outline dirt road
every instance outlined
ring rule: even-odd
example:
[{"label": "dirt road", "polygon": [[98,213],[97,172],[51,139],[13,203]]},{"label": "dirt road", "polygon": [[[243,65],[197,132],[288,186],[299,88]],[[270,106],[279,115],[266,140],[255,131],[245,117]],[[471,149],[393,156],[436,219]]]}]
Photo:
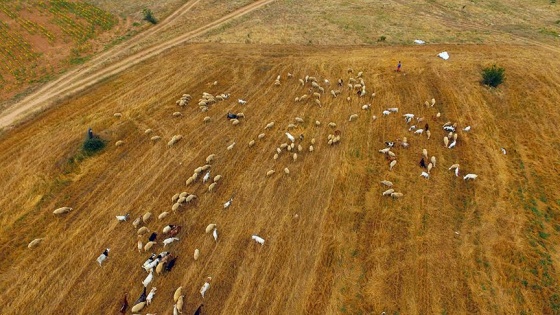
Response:
[{"label": "dirt road", "polygon": [[104,79],[121,72],[147,59],[157,55],[164,51],[181,44],[195,37],[203,34],[229,21],[242,16],[274,1],[275,0],[259,0],[198,28],[192,31],[133,54],[106,67],[102,70],[93,72],[86,69],[96,69],[108,61],[116,57],[124,50],[136,45],[143,38],[157,34],[168,27],[179,17],[193,8],[201,0],[195,0],[184,5],[158,25],[142,34],[142,38],[136,37],[125,43],[95,57],[91,61],[76,69],[47,84],[0,114],[0,129],[7,127],[35,112],[46,109],[62,97],[67,97],[90,87]]}]

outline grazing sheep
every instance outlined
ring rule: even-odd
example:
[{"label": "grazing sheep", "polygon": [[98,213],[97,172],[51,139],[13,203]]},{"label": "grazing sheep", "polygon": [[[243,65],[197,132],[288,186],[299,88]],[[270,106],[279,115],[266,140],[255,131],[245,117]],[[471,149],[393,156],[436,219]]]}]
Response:
[{"label": "grazing sheep", "polygon": [[386,180],[382,180],[380,183],[388,187],[392,187],[393,185],[394,184],[390,181]]},{"label": "grazing sheep", "polygon": [[205,160],[207,164],[209,164],[214,160],[216,155],[215,154],[211,154],[205,159],[207,160]]},{"label": "grazing sheep", "polygon": [[258,139],[261,139],[265,137],[265,135],[266,134],[262,133],[258,135]]},{"label": "grazing sheep", "polygon": [[363,111],[364,110],[369,110],[371,106],[371,104],[366,104],[361,107]]},{"label": "grazing sheep", "polygon": [[289,130],[293,129],[297,127],[295,124],[289,124],[287,127],[288,131]]},{"label": "grazing sheep", "polygon": [[151,304],[153,299],[155,295],[155,293],[157,289],[156,287],[152,287],[152,288],[146,299],[146,305],[150,305]]},{"label": "grazing sheep", "polygon": [[286,168],[288,167],[284,168],[284,173],[286,174],[290,174],[290,172],[288,168]]},{"label": "grazing sheep", "polygon": [[455,147],[457,142],[455,139],[448,147],[450,149]]},{"label": "grazing sheep", "polygon": [[397,192],[395,192],[391,194],[391,197],[395,198],[399,198],[403,197],[403,193]]},{"label": "grazing sheep", "polygon": [[241,122],[237,119],[232,119],[231,121],[232,125],[237,125]]},{"label": "grazing sheep", "polygon": [[277,160],[279,156],[278,153],[275,153],[273,157],[274,160]]},{"label": "grazing sheep", "polygon": [[117,146],[120,146],[124,145],[125,142],[121,140],[120,140],[116,142],[115,145],[115,146],[119,147]]},{"label": "grazing sheep", "polygon": [[[141,239],[140,239],[139,239],[137,243],[137,248],[139,253],[141,253],[141,252],[143,248],[143,244]],[[140,238],[140,235],[139,237]]]},{"label": "grazing sheep", "polygon": [[232,144],[227,147],[227,150],[232,150],[236,143],[234,141]]},{"label": "grazing sheep", "polygon": [[259,236],[257,235],[252,235],[252,239],[256,241],[258,243],[262,245],[264,245],[265,240]]},{"label": "grazing sheep", "polygon": [[173,297],[174,302],[177,302],[179,298],[182,294],[182,286],[179,286],[175,291]]},{"label": "grazing sheep", "polygon": [[242,99],[238,99],[238,103],[241,105],[244,105],[248,102]]},{"label": "grazing sheep", "polygon": [[388,170],[392,170],[393,168],[397,163],[397,162],[398,161],[394,160],[390,162],[390,169]]},{"label": "grazing sheep", "polygon": [[350,122],[358,118],[358,115],[357,114],[353,114],[349,116],[349,120],[348,121]]},{"label": "grazing sheep", "polygon": [[382,113],[383,116],[387,116],[390,115],[391,112],[387,110],[384,110]]},{"label": "grazing sheep", "polygon": [[285,134],[292,143],[296,141],[295,140],[294,136],[287,132]]},{"label": "grazing sheep", "polygon": [[208,188],[208,192],[212,192],[217,184],[218,183],[214,182],[210,184]]},{"label": "grazing sheep", "polygon": [[146,287],[150,284],[153,279],[153,269],[150,269],[149,275],[142,281],[142,285],[143,283],[144,287]]},{"label": "grazing sheep", "polygon": [[195,261],[198,260],[198,259],[200,255],[200,253],[199,249],[195,249],[193,256],[193,257]]},{"label": "grazing sheep", "polygon": [[388,196],[392,194],[395,190],[393,189],[389,189],[385,191],[382,193],[382,196]]},{"label": "grazing sheep", "polygon": [[116,216],[116,218],[119,222],[123,222],[127,221],[127,220],[129,216],[128,212],[126,215],[122,216],[123,215],[119,216]]},{"label": "grazing sheep", "polygon": [[332,122],[331,121],[328,125],[330,126],[328,127],[335,128],[336,128],[336,123]]},{"label": "grazing sheep", "polygon": [[428,158],[428,153],[427,149],[423,149],[422,152],[423,158],[424,156],[427,160]]},{"label": "grazing sheep", "polygon": [[298,145],[298,152],[302,152],[303,151],[303,147],[300,145]]},{"label": "grazing sheep", "polygon": [[158,220],[161,220],[165,218],[169,215],[169,212],[163,212],[159,215],[158,216]]},{"label": "grazing sheep", "polygon": [[210,282],[212,278],[210,277],[208,277],[206,281],[203,285],[200,290],[200,292],[202,296],[203,299],[204,297],[206,292],[210,287]]},{"label": "grazing sheep", "polygon": [[431,169],[433,168],[433,164],[430,162],[427,167],[428,174],[429,172],[430,174]]},{"label": "grazing sheep", "polygon": [[470,174],[465,175],[463,178],[465,181],[470,179],[473,180],[477,178],[478,176],[478,175],[470,173]]},{"label": "grazing sheep", "polygon": [[137,232],[138,235],[142,235],[150,231],[149,230],[148,228],[144,226],[144,227],[139,228]]},{"label": "grazing sheep", "polygon": [[293,153],[293,161],[295,162],[296,161],[298,157],[297,153]]},{"label": "grazing sheep", "polygon": [[176,143],[182,139],[182,135],[174,135],[171,139],[167,144],[169,147],[172,146]]},{"label": "grazing sheep", "polygon": [[146,243],[144,247],[144,252],[146,252],[152,248],[156,243],[157,245],[157,242],[153,241],[149,241],[151,242]]},{"label": "grazing sheep", "polygon": [[124,296],[123,300],[120,307],[119,312],[121,314],[125,314],[127,309],[129,305],[127,299],[128,293],[125,293]]},{"label": "grazing sheep", "polygon": [[297,118],[296,116],[295,121],[299,123],[304,123],[304,120],[302,118],[298,117]]},{"label": "grazing sheep", "polygon": [[422,129],[418,129],[413,133],[417,134],[421,134],[425,131]]},{"label": "grazing sheep", "polygon": [[131,310],[133,312],[131,313],[135,313],[139,312],[145,307],[146,303],[145,301],[143,302],[141,302],[133,306]]},{"label": "grazing sheep", "polygon": [[205,183],[209,180],[210,176],[210,171],[208,171],[203,178],[203,183]]},{"label": "grazing sheep", "polygon": [[36,247],[41,241],[42,243],[43,238],[33,239],[28,245],[29,250],[30,249]]},{"label": "grazing sheep", "polygon": [[310,145],[309,148],[309,152],[313,152],[314,150],[314,149],[313,145]]},{"label": "grazing sheep", "polygon": [[120,113],[114,113],[114,117],[121,118],[122,116],[122,114]]},{"label": "grazing sheep", "polygon": [[443,139],[443,140],[445,147],[448,147],[449,141],[449,139],[446,135]]},{"label": "grazing sheep", "polygon": [[140,226],[141,221],[141,217],[138,217],[138,218],[134,220],[132,224],[133,224],[134,228],[138,228],[139,224]]},{"label": "grazing sheep", "polygon": [[186,186],[188,186],[194,182],[196,180],[192,177],[189,177],[186,181]]},{"label": "grazing sheep", "polygon": [[211,224],[210,224],[206,227],[205,232],[205,233],[209,233],[215,229],[217,225],[213,223]]},{"label": "grazing sheep", "polygon": [[154,136],[150,138],[150,140],[155,142],[156,141],[160,140],[162,138],[159,136]]},{"label": "grazing sheep", "polygon": [[250,146],[248,147],[252,147],[255,143],[255,141],[253,140],[251,140],[248,145]]},{"label": "grazing sheep", "polygon": [[434,156],[431,157],[431,162],[433,165],[433,167],[436,167],[436,157]]},{"label": "grazing sheep", "polygon": [[321,122],[317,120],[316,122],[315,120],[315,124],[317,127],[321,125]]},{"label": "grazing sheep", "polygon": [[269,129],[273,127],[275,123],[273,122],[271,122],[267,124],[264,129]]},{"label": "grazing sheep", "polygon": [[145,134],[149,134],[153,132],[153,130],[151,129],[146,129],[145,132]]},{"label": "grazing sheep", "polygon": [[179,117],[183,115],[182,114],[181,112],[175,112],[171,115],[175,117]]},{"label": "grazing sheep", "polygon": [[426,133],[428,141],[429,140],[431,136],[431,134],[430,130],[427,130]]},{"label": "grazing sheep", "polygon": [[97,261],[98,262],[101,267],[102,265],[102,263],[108,258],[110,250],[110,248],[106,248],[100,256],[98,256]]},{"label": "grazing sheep", "polygon": [[276,172],[273,170],[269,170],[268,172],[267,170],[266,176],[270,176]]},{"label": "grazing sheep", "polygon": [[145,223],[151,218],[152,214],[151,212],[148,212],[144,214],[142,218],[142,221]]}]

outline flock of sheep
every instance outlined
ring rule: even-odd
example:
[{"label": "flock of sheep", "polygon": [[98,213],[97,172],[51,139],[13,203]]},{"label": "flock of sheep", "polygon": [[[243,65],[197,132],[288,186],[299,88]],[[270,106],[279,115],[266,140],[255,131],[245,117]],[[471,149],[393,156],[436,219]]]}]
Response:
[{"label": "flock of sheep", "polygon": [[[362,104],[358,107],[364,112],[370,112],[375,93],[368,94],[362,71],[353,77],[353,69],[348,69],[349,78],[345,81],[341,78],[332,84],[328,79],[319,80],[315,77],[308,75],[296,81],[289,72],[286,79],[291,80],[307,93],[295,97],[294,102],[323,108],[331,100],[348,93],[346,100],[358,99]],[[428,124],[440,125],[435,129],[442,132],[441,142],[433,140],[432,145],[442,145],[451,150],[455,149],[459,140],[457,123],[450,122],[440,123],[441,114],[434,111],[436,100],[425,101],[425,108],[434,112],[430,119],[409,113],[400,116],[398,107],[390,107],[382,111],[380,119],[375,115],[368,114],[372,123],[390,119],[403,119],[403,133],[415,137],[426,137],[431,140],[433,129]],[[267,133],[285,136],[286,140],[271,147],[274,161],[279,160],[283,156],[288,156],[291,163],[297,162],[300,155],[316,152],[317,140],[311,136],[308,142],[304,133],[298,134],[294,132],[307,120],[313,121],[310,117],[304,118],[298,116],[284,128],[279,128],[274,120],[263,126],[262,132],[247,142],[250,149],[265,138]],[[141,266],[148,274],[142,282],[143,292],[130,308],[135,315],[151,304],[157,289],[153,286],[147,295],[147,288],[154,280],[154,273],[159,276],[166,270],[171,271],[178,256],[164,250],[159,254],[151,253]],[[222,175],[212,173],[217,171],[212,163],[220,156],[214,153],[207,156],[203,164],[195,168],[192,175],[184,181],[186,186],[194,189],[202,187],[211,194],[206,194],[207,198],[212,198],[212,193],[222,181]],[[136,229],[137,248],[140,253],[148,253],[159,245],[156,233],[149,226],[153,213],[148,212],[134,220],[133,224]],[[412,148],[406,136],[399,135],[391,139],[383,139],[385,146],[379,151],[386,159],[390,171],[398,170],[396,150]],[[198,200],[197,194],[181,191],[171,197],[172,205],[169,210],[162,211],[156,216],[159,222],[172,218],[174,214]],[[429,156],[427,148],[422,148],[418,165],[421,169],[420,176],[429,179],[438,161],[435,155]],[[216,103],[228,101],[230,95],[226,93],[215,95],[204,92],[197,103],[201,112],[209,112]],[[179,240],[180,226],[167,224],[162,229],[162,235],[166,237],[161,243],[165,249]],[[334,120],[325,125],[333,130],[324,141],[331,147],[340,143],[342,134]],[[383,179],[380,183],[387,187],[381,195],[396,198],[404,197],[404,192],[395,191],[394,183]],[[180,314],[183,310],[183,300],[182,287],[178,287],[173,298],[173,314]],[[204,232],[212,235],[214,241],[218,243],[218,228],[216,223],[209,223]],[[188,106],[192,99],[191,95],[184,93],[176,103],[181,108]],[[245,113],[236,113],[227,116],[233,126],[240,124]],[[203,299],[209,289],[212,278],[207,276],[199,291]],[[106,248],[97,259],[99,266],[103,265],[109,256],[110,248]],[[168,147],[172,147],[184,137],[175,134],[167,143]],[[55,215],[62,215],[74,210],[68,206],[54,210]],[[266,240],[258,235],[252,235],[250,239],[263,246]],[[351,124],[360,118],[361,114],[353,113],[348,118],[347,124]],[[152,136],[153,130],[148,128],[145,132],[155,144],[161,136]],[[120,311],[124,314],[128,308],[127,294],[125,295]],[[129,221],[129,214],[115,216],[119,222]],[[225,210],[232,205],[234,195],[222,205]],[[478,175],[470,173],[463,176],[464,180],[474,180]],[[192,257],[195,261],[199,259],[201,251],[196,247]],[[27,245],[30,249],[38,245],[42,239],[36,239]],[[449,169],[459,176],[459,164],[454,164]],[[283,84],[282,78],[279,74],[274,81],[275,87]],[[276,173],[276,169],[269,169],[264,176],[271,177]],[[235,150],[236,142],[231,142],[224,150]],[[324,125],[316,119],[312,125],[317,129]],[[205,116],[202,123],[212,123],[212,116]],[[249,102],[238,98],[237,105],[244,106]],[[124,139],[115,142],[116,147],[125,145]],[[282,169],[285,175],[290,175],[290,169],[286,166]],[[182,117],[181,112],[174,112],[171,117]],[[460,130],[466,133],[472,129],[468,126]],[[201,305],[194,314],[201,314]],[[115,117],[119,118],[123,115],[116,112]],[[403,118],[391,118],[398,115]],[[194,186],[199,183],[203,185]]]}]

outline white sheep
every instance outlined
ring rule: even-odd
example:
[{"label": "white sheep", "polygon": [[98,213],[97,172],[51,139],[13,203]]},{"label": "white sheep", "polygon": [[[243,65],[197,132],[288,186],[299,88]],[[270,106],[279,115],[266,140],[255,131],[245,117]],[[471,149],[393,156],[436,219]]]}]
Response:
[{"label": "white sheep", "polygon": [[193,257],[195,261],[198,260],[198,259],[200,255],[200,251],[199,249],[195,249],[193,256]]},{"label": "white sheep", "polygon": [[122,114],[120,113],[114,113],[114,117],[121,118],[122,116]]},{"label": "white sheep", "polygon": [[468,132],[471,130],[471,126],[466,126],[468,127],[463,128],[463,131]]},{"label": "white sheep", "polygon": [[148,212],[144,214],[142,218],[142,221],[145,223],[151,218],[152,214],[151,212]]},{"label": "white sheep", "polygon": [[168,143],[167,145],[169,146],[173,146],[176,143],[182,139],[182,135],[174,135]]},{"label": "white sheep", "polygon": [[395,192],[391,194],[391,197],[395,198],[399,198],[403,197],[403,193],[397,192]]},{"label": "white sheep", "polygon": [[217,184],[218,183],[214,182],[210,184],[208,188],[208,192],[212,192]]},{"label": "white sheep", "polygon": [[227,147],[227,150],[232,150],[236,143],[234,141],[232,144]]},{"label": "white sheep", "polygon": [[265,240],[259,236],[257,235],[252,235],[252,239],[256,241],[258,243],[262,245],[264,245]]},{"label": "white sheep", "polygon": [[295,139],[294,136],[287,132],[285,134],[292,143],[296,140]]},{"label": "white sheep", "polygon": [[455,147],[457,142],[455,139],[448,147],[450,149]]},{"label": "white sheep", "polygon": [[122,140],[120,140],[116,142],[115,145],[116,146],[121,146],[125,144],[126,143]]},{"label": "white sheep", "polygon": [[385,191],[382,193],[382,196],[388,196],[392,194],[395,190],[393,189],[389,189]]},{"label": "white sheep", "polygon": [[470,174],[465,175],[463,178],[465,181],[470,179],[473,180],[477,178],[478,176],[478,175],[470,173]]},{"label": "white sheep", "polygon": [[316,119],[315,124],[317,127],[321,125],[321,122],[317,120]]},{"label": "white sheep", "polygon": [[141,239],[139,239],[137,243],[137,248],[139,253],[141,253],[143,248],[143,244]]},{"label": "white sheep", "polygon": [[179,117],[183,115],[182,114],[181,112],[175,112],[171,115],[175,117]]},{"label": "white sheep", "polygon": [[273,127],[275,123],[273,122],[271,122],[267,124],[264,129],[269,129]]},{"label": "white sheep", "polygon": [[287,127],[288,131],[289,130],[293,129],[297,127],[295,124],[289,124]]},{"label": "white sheep", "polygon": [[429,173],[423,171],[420,176],[424,177],[425,178],[429,179]]},{"label": "white sheep", "polygon": [[371,106],[371,104],[366,104],[361,107],[363,111],[364,110],[369,110]]},{"label": "white sheep", "polygon": [[398,161],[394,160],[390,162],[390,170],[392,170],[397,163],[397,162]]},{"label": "white sheep", "polygon": [[398,113],[399,109],[400,108],[393,107],[395,108],[387,108],[387,110],[393,113]]},{"label": "white sheep", "polygon": [[276,172],[273,170],[269,170],[268,172],[267,170],[266,176],[270,176]]},{"label": "white sheep", "polygon": [[417,134],[421,134],[425,131],[422,129],[418,129],[413,133]]},{"label": "white sheep", "polygon": [[295,162],[296,161],[298,157],[297,153],[293,153],[293,161]]},{"label": "white sheep", "polygon": [[132,312],[135,313],[139,312],[145,307],[146,303],[146,301],[141,301],[143,302],[140,302],[134,305],[131,309]]},{"label": "white sheep", "polygon": [[304,123],[304,120],[302,118],[298,117],[297,118],[296,116],[295,121],[299,123]]},{"label": "white sheep", "polygon": [[358,115],[357,114],[353,114],[349,116],[349,120],[347,121],[351,121],[350,122],[358,118]]},{"label": "white sheep", "polygon": [[43,238],[38,238],[33,240],[28,244],[28,248],[31,248],[29,249],[36,247],[41,241],[42,243]]},{"label": "white sheep", "polygon": [[388,187],[392,187],[393,185],[394,184],[390,181],[386,180],[382,180],[380,183]]},{"label": "white sheep", "polygon": [[255,143],[255,141],[253,140],[251,140],[248,145],[250,146],[248,147],[252,147]]},{"label": "white sheep", "polygon": [[212,233],[213,237],[215,241],[216,243],[218,239],[218,236],[217,229],[215,228]]},{"label": "white sheep", "polygon": [[290,174],[290,172],[288,168],[286,168],[288,167],[284,168],[284,173],[286,174]]},{"label": "white sheep", "polygon": [[387,116],[390,115],[391,112],[386,110],[385,109],[382,113],[383,116]]},{"label": "white sheep", "polygon": [[103,253],[98,256],[97,261],[98,262],[101,267],[102,265],[102,263],[108,258],[110,250],[110,248],[106,248]]},{"label": "white sheep", "polygon": [[431,162],[433,165],[433,167],[436,167],[436,157],[434,156],[431,157]]},{"label": "white sheep", "polygon": [[206,158],[205,162],[206,160],[206,163],[210,164],[215,158],[215,154],[211,154]]},{"label": "white sheep", "polygon": [[155,241],[151,241],[147,243],[146,243],[144,247],[144,252],[146,252],[150,250],[156,243],[157,245],[157,242]]},{"label": "white sheep", "polygon": [[213,231],[216,227],[217,225],[215,223],[211,223],[213,224],[210,224],[206,227],[205,232],[205,233],[209,233]]},{"label": "white sheep", "polygon": [[261,139],[265,137],[265,135],[266,134],[262,133],[258,135],[258,139]]},{"label": "white sheep", "polygon": [[241,122],[237,119],[232,119],[231,121],[232,125],[237,125]]},{"label": "white sheep", "polygon": [[210,176],[210,171],[208,171],[203,178],[203,183],[205,183],[209,180]]},{"label": "white sheep", "polygon": [[62,207],[60,208],[59,208],[53,211],[53,214],[58,215],[67,213],[73,210],[73,208],[69,207]]},{"label": "white sheep", "polygon": [[222,177],[222,175],[217,175],[213,178],[213,182],[218,182]]},{"label": "white sheep", "polygon": [[331,122],[327,125],[329,125],[329,127],[334,128],[336,128],[337,125],[335,124],[337,123]]},{"label": "white sheep", "polygon": [[238,99],[238,103],[241,105],[245,105],[247,102],[247,101],[242,99]]},{"label": "white sheep", "polygon": [[149,134],[153,132],[153,130],[151,129],[146,129],[145,132],[145,134]]}]

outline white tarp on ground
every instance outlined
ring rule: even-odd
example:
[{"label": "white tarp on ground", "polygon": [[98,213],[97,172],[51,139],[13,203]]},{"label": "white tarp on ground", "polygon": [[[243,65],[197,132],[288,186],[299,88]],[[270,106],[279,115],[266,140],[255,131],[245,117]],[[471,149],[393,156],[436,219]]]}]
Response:
[{"label": "white tarp on ground", "polygon": [[421,45],[425,43],[425,41],[417,39],[413,41],[415,42],[414,43]]},{"label": "white tarp on ground", "polygon": [[440,53],[439,52],[438,57],[439,57],[445,60],[448,60],[449,58],[449,54],[445,51]]}]

